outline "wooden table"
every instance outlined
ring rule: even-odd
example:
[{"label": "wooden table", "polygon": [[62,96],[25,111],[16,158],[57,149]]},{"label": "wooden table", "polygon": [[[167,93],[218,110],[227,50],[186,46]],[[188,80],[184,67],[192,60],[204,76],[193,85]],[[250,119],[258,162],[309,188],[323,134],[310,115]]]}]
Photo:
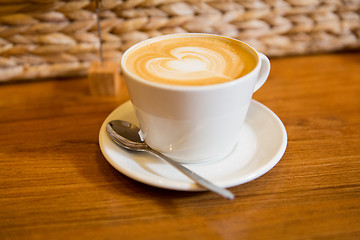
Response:
[{"label": "wooden table", "polygon": [[360,52],[271,59],[272,69],[268,82],[253,96],[274,111],[282,120],[288,132],[288,147],[282,159],[269,173],[249,183],[231,188],[237,198],[232,201],[224,199],[210,192],[189,193],[154,188],[135,181],[121,174],[110,165],[103,156],[98,145],[98,135],[100,126],[109,113],[128,98],[125,92],[120,99],[89,96],[86,79],[52,80],[0,85],[0,239],[205,239],[360,239]]}]

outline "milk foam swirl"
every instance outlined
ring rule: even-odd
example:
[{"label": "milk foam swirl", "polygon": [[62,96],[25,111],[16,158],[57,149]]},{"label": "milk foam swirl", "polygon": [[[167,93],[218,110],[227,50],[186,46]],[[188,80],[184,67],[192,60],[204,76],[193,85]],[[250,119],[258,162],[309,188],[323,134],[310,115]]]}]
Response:
[{"label": "milk foam swirl", "polygon": [[203,85],[212,84],[230,81],[235,79],[246,73],[246,56],[244,59],[244,54],[238,54],[245,51],[240,47],[219,39],[202,37],[198,38],[167,39],[142,46],[134,51],[128,59],[126,64],[130,71],[142,78],[151,81],[163,83],[183,85]]},{"label": "milk foam swirl", "polygon": [[213,50],[201,47],[180,47],[173,49],[169,54],[173,57],[161,57],[152,59],[146,62],[145,69],[153,75],[159,78],[164,77],[175,80],[190,81],[208,78],[214,76],[230,80],[230,77],[224,74],[225,70],[226,62],[222,55]]}]

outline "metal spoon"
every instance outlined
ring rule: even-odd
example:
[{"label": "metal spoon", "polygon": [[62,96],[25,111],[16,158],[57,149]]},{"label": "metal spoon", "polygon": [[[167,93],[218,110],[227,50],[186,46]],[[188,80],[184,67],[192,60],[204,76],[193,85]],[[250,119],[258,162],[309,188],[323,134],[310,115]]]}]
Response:
[{"label": "metal spoon", "polygon": [[187,176],[193,180],[199,185],[224,197],[230,199],[234,199],[234,195],[226,189],[219,187],[198,175],[192,171],[185,167],[179,163],[149,147],[141,138],[139,134],[140,130],[138,127],[131,123],[125,121],[119,120],[113,120],[108,123],[106,127],[108,133],[112,140],[119,146],[132,151],[148,152],[154,155],[163,159],[179,170]]}]

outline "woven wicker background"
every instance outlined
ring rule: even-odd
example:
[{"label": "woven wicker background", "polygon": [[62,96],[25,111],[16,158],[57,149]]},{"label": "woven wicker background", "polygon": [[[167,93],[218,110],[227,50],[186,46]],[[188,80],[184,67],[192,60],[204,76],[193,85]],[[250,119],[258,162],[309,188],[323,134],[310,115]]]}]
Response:
[{"label": "woven wicker background", "polygon": [[[227,35],[247,42],[268,56],[278,56],[324,52],[360,48],[360,0],[195,0],[103,0],[104,5],[101,12],[102,39],[105,59],[119,61],[123,51],[135,43],[151,37],[165,34],[187,32],[203,32]],[[0,0],[0,81],[4,81],[85,75],[91,61],[98,60],[98,41],[96,24],[95,3],[89,0]]]}]

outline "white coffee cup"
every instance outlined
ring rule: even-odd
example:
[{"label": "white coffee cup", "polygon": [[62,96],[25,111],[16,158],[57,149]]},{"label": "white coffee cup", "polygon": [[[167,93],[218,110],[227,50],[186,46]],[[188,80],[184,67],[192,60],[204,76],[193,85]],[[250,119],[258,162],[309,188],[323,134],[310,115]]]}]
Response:
[{"label": "white coffee cup", "polygon": [[[140,126],[142,134],[147,144],[152,148],[181,163],[198,163],[222,159],[230,153],[238,142],[252,96],[266,81],[270,71],[270,63],[267,57],[246,44],[238,40],[218,35],[195,33],[186,33],[184,34],[174,34],[161,36],[146,40],[135,45],[128,49],[124,54],[121,61],[121,68]],[[126,65],[127,58],[133,54],[136,49],[164,39],[198,37],[198,36],[222,39],[239,44],[249,50],[256,58],[255,66],[249,73],[234,80],[222,83],[197,86],[187,86],[153,82],[142,78],[130,71]]]}]

